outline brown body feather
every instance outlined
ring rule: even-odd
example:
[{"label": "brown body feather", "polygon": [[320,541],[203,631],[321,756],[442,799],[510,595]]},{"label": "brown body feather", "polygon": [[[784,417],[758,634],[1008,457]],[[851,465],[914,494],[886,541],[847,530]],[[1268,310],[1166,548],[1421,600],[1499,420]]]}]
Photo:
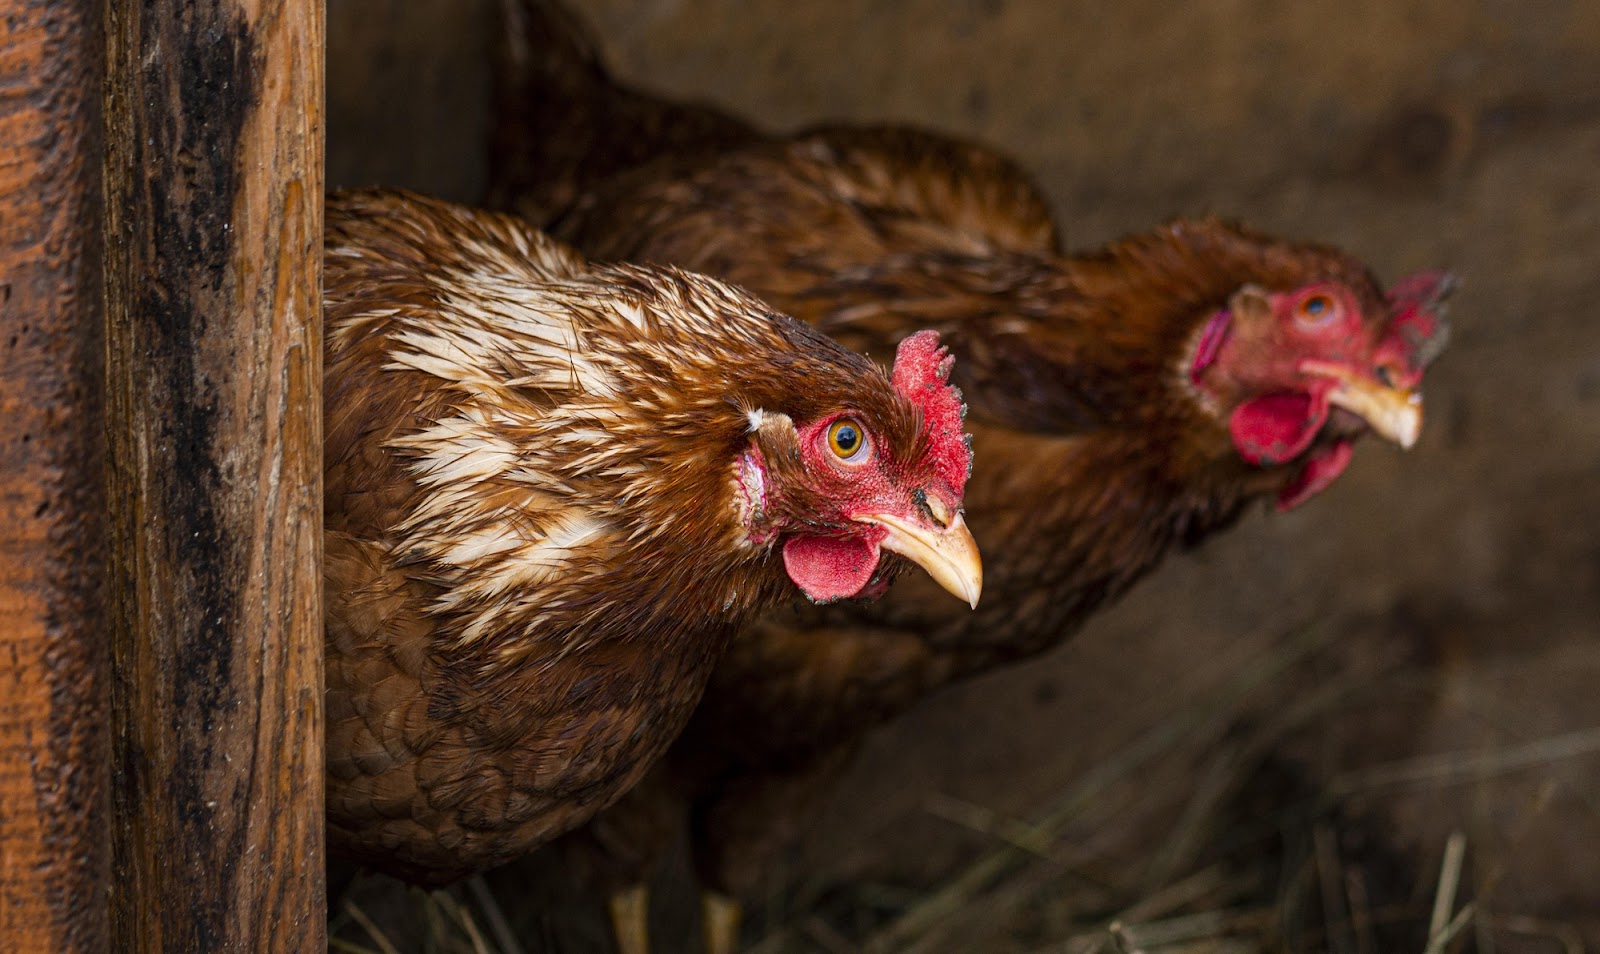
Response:
[{"label": "brown body feather", "polygon": [[[752,612],[795,593],[773,548],[785,513],[822,521],[791,426],[844,406],[874,431],[880,454],[911,479],[931,473],[922,416],[873,364],[720,282],[672,270],[594,265],[515,220],[401,193],[362,192],[329,199],[326,250],[327,754],[329,835],[335,854],[420,883],[441,883],[502,862],[583,821],[630,787],[683,726],[732,630]],[[766,456],[771,511],[751,517],[735,464],[756,447]]]},{"label": "brown body feather", "polygon": [[[716,671],[702,705],[660,776],[633,799],[640,819],[665,816],[648,798],[681,799],[694,820],[700,873],[713,887],[743,895],[753,889],[773,851],[793,835],[800,813],[864,731],[949,683],[1055,647],[1177,546],[1193,544],[1235,522],[1248,504],[1283,493],[1300,475],[1303,456],[1274,467],[1247,463],[1231,444],[1225,406],[1237,397],[1225,382],[1206,393],[1190,378],[1204,325],[1244,286],[1289,290],[1324,281],[1348,288],[1370,330],[1390,318],[1383,291],[1363,264],[1332,248],[1281,241],[1218,221],[1179,222],[1086,255],[1063,256],[1047,202],[1015,164],[981,146],[901,127],[823,127],[780,138],[747,127],[683,155],[666,143],[650,160],[633,124],[611,127],[608,102],[624,101],[627,116],[642,110],[643,94],[614,85],[590,54],[566,82],[587,84],[583,109],[568,110],[563,98],[528,95],[526,74],[502,76],[501,130],[528,125],[557,140],[564,125],[594,148],[608,128],[628,145],[578,171],[550,169],[533,141],[498,162],[518,172],[497,185],[501,202],[534,215],[551,204],[549,188],[515,186],[542,181],[577,199],[556,218],[558,232],[591,254],[678,264],[734,281],[849,345],[883,360],[901,337],[920,328],[937,328],[958,358],[956,377],[969,400],[976,466],[966,493],[967,520],[987,546],[985,604],[967,615],[930,599],[924,580],[907,580],[880,603],[779,613],[744,630]],[[1354,416],[1335,412],[1311,448],[1326,448],[1365,430]],[[543,46],[547,74],[572,44],[593,45],[555,29],[525,44]],[[641,839],[668,835],[630,824],[619,808],[598,823]],[[659,101],[652,129],[667,125],[685,107]],[[523,0],[524,17],[544,16],[554,3]]]}]

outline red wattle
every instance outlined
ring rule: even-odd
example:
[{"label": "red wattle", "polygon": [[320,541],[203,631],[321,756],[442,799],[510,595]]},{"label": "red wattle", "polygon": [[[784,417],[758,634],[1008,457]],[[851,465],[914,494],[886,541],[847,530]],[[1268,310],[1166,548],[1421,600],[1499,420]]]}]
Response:
[{"label": "red wattle", "polygon": [[1325,395],[1294,392],[1283,392],[1254,398],[1240,404],[1230,416],[1229,429],[1236,449],[1248,461],[1259,466],[1274,466],[1285,462],[1302,452],[1309,446],[1327,418],[1330,409]]},{"label": "red wattle", "polygon": [[795,536],[786,541],[783,548],[785,567],[790,579],[814,602],[827,602],[854,597],[867,585],[877,567],[879,555],[878,548],[859,539],[815,536]]},{"label": "red wattle", "polygon": [[1346,468],[1352,456],[1353,446],[1350,441],[1341,441],[1327,448],[1319,450],[1308,459],[1298,476],[1280,492],[1276,505],[1278,511],[1285,512],[1299,506],[1328,487]]}]

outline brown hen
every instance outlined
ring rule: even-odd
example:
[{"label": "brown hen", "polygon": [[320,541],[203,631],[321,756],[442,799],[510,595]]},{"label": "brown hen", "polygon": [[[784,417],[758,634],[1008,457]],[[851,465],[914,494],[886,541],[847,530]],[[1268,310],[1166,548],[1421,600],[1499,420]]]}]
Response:
[{"label": "brown hen", "polygon": [[439,884],[500,863],[583,821],[627,791],[681,729],[728,637],[744,619],[799,592],[824,601],[882,589],[881,549],[908,555],[972,603],[980,585],[976,550],[959,514],[970,459],[945,358],[932,335],[908,339],[890,377],[873,364],[724,283],[672,269],[595,265],[512,218],[411,195],[379,191],[334,195],[327,204],[326,260],[327,800],[329,841],[334,854],[420,884]]},{"label": "brown hen", "polygon": [[[1015,164],[983,147],[908,128],[822,128],[787,136],[769,136],[708,107],[663,102],[613,83],[571,15],[544,0],[516,0],[498,82],[494,202],[552,220],[558,232],[592,254],[679,264],[735,281],[851,346],[886,360],[899,340],[921,328],[937,328],[958,358],[956,377],[971,406],[977,464],[966,492],[968,522],[991,544],[986,575],[991,601],[975,614],[954,614],[917,581],[899,587],[882,602],[769,617],[742,633],[716,671],[701,708],[658,776],[592,830],[624,865],[619,881],[639,880],[668,832],[649,820],[688,818],[699,875],[713,890],[742,897],[754,889],[772,853],[794,837],[809,802],[864,732],[946,684],[1053,648],[1177,547],[1191,545],[1233,524],[1251,503],[1266,498],[1286,510],[1324,490],[1349,463],[1353,442],[1368,430],[1408,447],[1419,435],[1421,373],[1445,342],[1439,307],[1452,282],[1442,272],[1410,276],[1386,294],[1363,263],[1328,246],[1287,242],[1216,220],[1179,221],[1083,255],[1063,256],[1048,205]],[[728,906],[716,904],[715,949],[730,948]],[[560,144],[576,142],[588,152],[580,162]]]}]

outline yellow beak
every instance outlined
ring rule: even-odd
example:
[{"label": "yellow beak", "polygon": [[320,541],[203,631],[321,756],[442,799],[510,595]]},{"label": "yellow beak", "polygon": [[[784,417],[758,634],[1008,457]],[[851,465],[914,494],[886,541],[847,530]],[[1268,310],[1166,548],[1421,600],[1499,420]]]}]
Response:
[{"label": "yellow beak", "polygon": [[1412,447],[1418,438],[1422,423],[1422,397],[1418,390],[1403,390],[1385,386],[1346,367],[1330,363],[1309,360],[1301,363],[1300,369],[1302,373],[1335,379],[1339,384],[1329,395],[1330,403],[1353,413],[1365,420],[1374,431],[1405,449]]},{"label": "yellow beak", "polygon": [[883,548],[899,554],[919,565],[937,582],[949,592],[976,608],[982,588],[982,566],[977,544],[965,524],[962,515],[958,513],[948,525],[937,529],[914,525],[897,516],[886,514],[867,515],[856,519],[882,525],[889,533],[880,543]]}]

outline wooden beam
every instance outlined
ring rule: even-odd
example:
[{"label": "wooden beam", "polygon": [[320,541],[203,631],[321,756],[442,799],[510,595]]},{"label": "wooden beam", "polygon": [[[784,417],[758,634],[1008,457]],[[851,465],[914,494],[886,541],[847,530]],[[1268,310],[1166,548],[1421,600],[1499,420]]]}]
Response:
[{"label": "wooden beam", "polygon": [[100,277],[100,89],[103,63],[98,0],[0,0],[6,32],[0,47],[0,463],[0,939],[0,947],[15,951],[96,952],[106,949],[110,770],[104,628],[102,316]]},{"label": "wooden beam", "polygon": [[321,695],[321,541],[320,310],[323,8],[320,0],[146,0],[109,4],[106,103],[108,414],[110,424],[116,765],[112,930],[119,949],[143,951],[313,951],[325,949]]}]

